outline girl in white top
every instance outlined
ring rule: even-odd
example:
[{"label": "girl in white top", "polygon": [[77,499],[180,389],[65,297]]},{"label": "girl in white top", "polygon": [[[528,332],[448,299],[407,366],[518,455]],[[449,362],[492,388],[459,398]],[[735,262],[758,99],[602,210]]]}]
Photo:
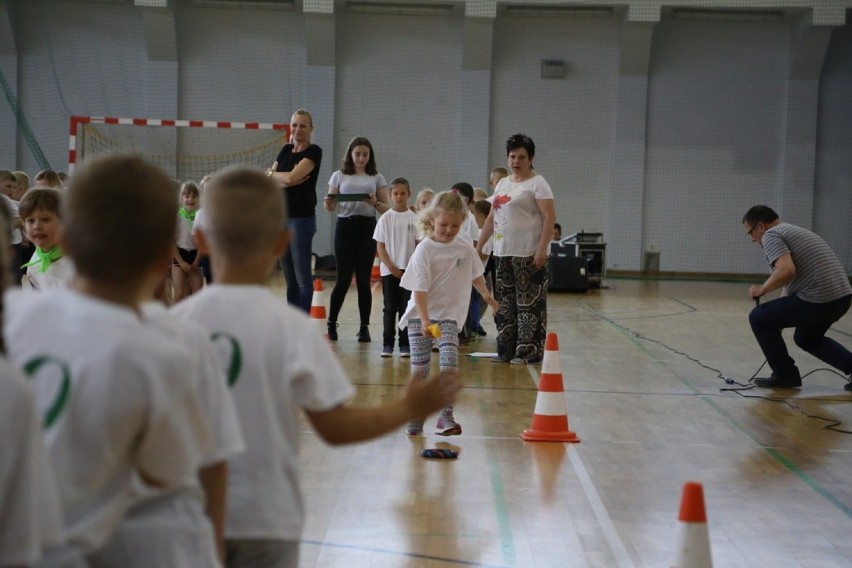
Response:
[{"label": "girl in white top", "polygon": [[330,298],[328,333],[330,340],[337,340],[337,319],[354,273],[358,295],[360,326],[357,336],[359,342],[370,342],[369,323],[372,300],[370,282],[373,264],[376,257],[376,244],[372,237],[376,226],[376,212],[383,213],[389,209],[387,202],[387,183],[383,175],[378,172],[372,146],[368,138],[356,137],[350,143],[345,156],[342,168],[332,174],[324,204],[326,211],[338,211],[334,242],[334,249],[336,260],[336,283]]},{"label": "girl in white top", "polygon": [[202,274],[199,266],[200,258],[193,233],[193,227],[198,209],[200,197],[199,187],[195,182],[187,181],[182,184],[180,191],[180,205],[177,221],[176,243],[171,270],[173,289],[172,303],[176,303],[185,297],[199,290],[202,285]]},{"label": "girl in white top", "polygon": [[[427,376],[431,358],[431,337],[437,337],[440,355],[439,364],[441,370],[458,368],[458,331],[467,314],[470,295],[468,291],[471,283],[494,310],[498,305],[487,289],[483,276],[483,266],[475,249],[467,238],[456,239],[468,212],[466,205],[457,193],[443,192],[436,196],[429,208],[421,216],[423,228],[427,238],[418,245],[402,278],[401,285],[412,291],[412,297],[398,327],[407,327],[411,351],[411,371],[413,380],[422,380]],[[453,407],[444,408],[437,421],[437,435],[460,435],[463,428],[454,420]],[[407,428],[407,434],[414,435],[422,433],[423,421],[410,421]]]},{"label": "girl in white top", "polygon": [[497,289],[496,294],[501,302],[495,318],[497,330],[498,355],[493,361],[526,364],[540,362],[543,357],[547,318],[546,296],[548,280],[547,261],[555,219],[553,192],[545,179],[532,169],[536,146],[530,138],[518,133],[507,140],[507,162],[513,174],[499,181],[491,198],[492,209],[483,226],[480,239],[483,244],[494,234],[493,254],[496,259]]}]

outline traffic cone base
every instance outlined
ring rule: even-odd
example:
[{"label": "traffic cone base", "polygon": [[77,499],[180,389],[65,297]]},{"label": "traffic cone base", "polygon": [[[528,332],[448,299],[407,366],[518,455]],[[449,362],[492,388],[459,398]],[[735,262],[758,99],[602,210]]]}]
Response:
[{"label": "traffic cone base", "polygon": [[563,378],[560,368],[557,337],[555,333],[548,333],[546,340],[535,410],[533,414],[532,427],[523,431],[520,436],[524,441],[576,442],[580,441],[577,435],[569,429],[567,411],[564,396],[564,389]]}]

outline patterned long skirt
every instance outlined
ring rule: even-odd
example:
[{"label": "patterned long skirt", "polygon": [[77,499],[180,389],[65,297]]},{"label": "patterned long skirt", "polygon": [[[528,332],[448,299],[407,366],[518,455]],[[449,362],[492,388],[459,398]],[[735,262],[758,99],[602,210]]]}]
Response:
[{"label": "patterned long skirt", "polygon": [[530,257],[498,257],[496,272],[496,296],[499,306],[495,319],[497,330],[498,356],[507,361],[518,358],[530,362],[540,362],[543,357],[547,323],[547,291],[549,279],[547,265],[537,269],[534,264],[534,257]]}]

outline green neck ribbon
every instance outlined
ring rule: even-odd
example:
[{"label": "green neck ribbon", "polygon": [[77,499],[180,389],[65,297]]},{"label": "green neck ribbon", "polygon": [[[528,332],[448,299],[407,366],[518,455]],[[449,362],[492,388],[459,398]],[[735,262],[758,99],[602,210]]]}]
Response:
[{"label": "green neck ribbon", "polygon": [[31,266],[40,265],[40,272],[44,273],[47,271],[51,264],[63,257],[63,252],[59,245],[56,245],[46,252],[37,245],[35,249],[35,259],[22,266],[23,269]]},{"label": "green neck ribbon", "polygon": [[191,222],[196,218],[197,209],[191,212],[187,211],[183,206],[179,210],[179,216]]}]

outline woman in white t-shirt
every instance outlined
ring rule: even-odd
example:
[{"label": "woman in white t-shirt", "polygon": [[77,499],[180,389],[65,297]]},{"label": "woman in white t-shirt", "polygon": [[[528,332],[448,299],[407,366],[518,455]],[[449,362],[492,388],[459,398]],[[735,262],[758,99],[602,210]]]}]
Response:
[{"label": "woman in white t-shirt", "polygon": [[516,134],[507,139],[507,162],[512,174],[499,181],[491,198],[492,209],[483,227],[479,243],[485,243],[493,235],[493,254],[496,260],[498,310],[496,316],[498,354],[493,361],[520,364],[538,363],[543,357],[547,318],[546,296],[548,281],[547,259],[555,218],[553,192],[545,179],[534,171],[535,143],[524,134]]},{"label": "woman in white t-shirt", "polygon": [[338,340],[337,319],[354,273],[358,295],[360,326],[357,336],[359,342],[370,342],[369,323],[372,300],[370,282],[373,264],[376,257],[376,243],[373,236],[376,225],[376,212],[383,213],[389,209],[387,202],[387,183],[383,175],[378,172],[372,146],[368,138],[356,137],[350,142],[341,169],[333,173],[329,182],[329,189],[323,205],[327,211],[338,211],[334,242],[334,249],[336,260],[336,284],[331,294],[328,324],[328,335],[330,340]]}]

